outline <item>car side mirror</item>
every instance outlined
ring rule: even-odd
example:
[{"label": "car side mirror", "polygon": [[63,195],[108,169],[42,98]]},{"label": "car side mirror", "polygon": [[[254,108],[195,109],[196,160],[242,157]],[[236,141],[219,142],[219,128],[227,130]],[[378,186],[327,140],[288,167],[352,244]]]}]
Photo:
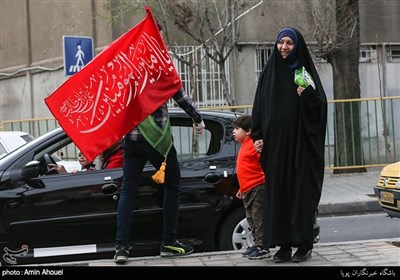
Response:
[{"label": "car side mirror", "polygon": [[42,169],[42,165],[37,161],[32,161],[28,163],[21,169],[20,175],[20,179],[26,181],[26,184],[33,188],[37,189],[44,188],[45,186],[41,179],[34,179],[37,178],[42,174],[43,174]]},{"label": "car side mirror", "polygon": [[30,180],[28,179],[39,177],[41,173],[41,167],[40,162],[36,161],[32,161],[28,163],[21,169],[21,173],[20,174],[22,179],[25,180]]}]

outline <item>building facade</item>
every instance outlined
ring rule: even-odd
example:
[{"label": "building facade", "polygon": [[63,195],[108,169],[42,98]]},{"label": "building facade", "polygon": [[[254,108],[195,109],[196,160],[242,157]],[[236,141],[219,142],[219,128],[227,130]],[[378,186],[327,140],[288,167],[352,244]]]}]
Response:
[{"label": "building facade", "polygon": [[[109,25],[101,15],[109,16],[110,12],[104,8],[105,1],[92,0],[70,1],[44,0],[0,0],[1,15],[0,20],[1,37],[0,58],[0,89],[1,95],[0,116],[1,121],[52,117],[43,100],[69,78],[64,76],[62,36],[68,35],[93,37],[96,54],[125,31],[124,26],[134,26],[144,15],[140,15],[124,20],[122,25]],[[272,48],[277,32],[284,26],[291,26],[301,29],[307,40],[308,34],[304,31],[310,24],[304,12],[304,0],[264,1],[253,10],[241,18],[240,42],[227,63],[230,90],[236,105],[251,105],[253,99],[258,76]],[[361,97],[396,96],[400,95],[400,86],[398,76],[400,67],[400,0],[373,0],[360,2],[360,36],[361,40],[360,61]],[[210,61],[205,61],[201,67],[197,87],[201,89],[193,98],[201,106],[217,106],[225,104],[217,67]],[[316,64],[329,99],[333,99],[332,73],[331,66],[323,61]],[[184,66],[176,63],[187,90],[192,93],[190,78]],[[195,49],[201,52],[198,47],[182,46],[180,48]],[[261,1],[249,0],[256,5]]]}]

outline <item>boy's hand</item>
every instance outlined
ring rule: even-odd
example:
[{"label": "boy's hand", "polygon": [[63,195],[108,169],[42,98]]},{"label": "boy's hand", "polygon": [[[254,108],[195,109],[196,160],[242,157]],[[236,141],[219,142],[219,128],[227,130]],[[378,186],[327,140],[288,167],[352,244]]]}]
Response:
[{"label": "boy's hand", "polygon": [[243,197],[242,192],[240,190],[236,193],[236,197],[239,199],[242,199]]},{"label": "boy's hand", "polygon": [[263,140],[261,139],[257,140],[254,142],[254,147],[257,152],[261,153],[263,146]]}]

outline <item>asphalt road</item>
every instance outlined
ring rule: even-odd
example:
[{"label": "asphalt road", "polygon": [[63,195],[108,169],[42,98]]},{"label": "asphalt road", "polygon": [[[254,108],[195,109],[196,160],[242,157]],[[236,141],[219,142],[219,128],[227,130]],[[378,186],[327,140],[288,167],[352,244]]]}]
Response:
[{"label": "asphalt road", "polygon": [[319,243],[342,242],[350,241],[367,240],[391,238],[396,238],[400,237],[400,219],[388,217],[385,213],[380,213],[378,214],[368,214],[345,216],[326,217],[318,218],[318,223],[321,227],[320,232],[320,239]]}]

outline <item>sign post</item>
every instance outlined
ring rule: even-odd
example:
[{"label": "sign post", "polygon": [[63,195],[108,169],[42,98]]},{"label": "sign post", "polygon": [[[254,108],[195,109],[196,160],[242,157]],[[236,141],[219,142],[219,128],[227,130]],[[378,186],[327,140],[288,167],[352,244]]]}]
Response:
[{"label": "sign post", "polygon": [[64,74],[67,76],[71,76],[82,69],[89,61],[93,59],[94,56],[93,41],[91,37],[75,36],[63,36],[63,43],[64,65]]}]

